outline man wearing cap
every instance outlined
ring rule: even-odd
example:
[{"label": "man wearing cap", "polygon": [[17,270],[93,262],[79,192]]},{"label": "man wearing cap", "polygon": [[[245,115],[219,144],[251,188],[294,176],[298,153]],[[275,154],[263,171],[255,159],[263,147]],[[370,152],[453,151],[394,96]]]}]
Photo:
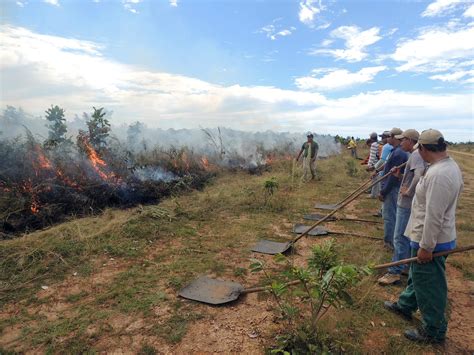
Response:
[{"label": "man wearing cap", "polygon": [[319,145],[313,140],[314,136],[312,132],[307,132],[307,142],[304,143],[296,159],[297,162],[303,153],[303,175],[302,180],[306,182],[310,180],[315,178],[316,170],[316,162],[317,154],[319,149]]},{"label": "man wearing cap", "polygon": [[[396,218],[394,233],[394,249],[392,261],[398,261],[410,257],[410,241],[404,234],[410,214],[412,202],[416,186],[418,182],[425,170],[426,164],[419,154],[418,150],[414,150],[414,146],[418,143],[419,133],[413,129],[407,129],[400,135],[394,137],[401,140],[400,146],[403,151],[411,154],[407,162],[401,183],[397,201]],[[389,268],[387,273],[383,277],[379,278],[378,283],[385,286],[400,282],[400,274],[407,271],[407,265],[400,265]],[[396,169],[393,174],[399,178],[400,169]]]},{"label": "man wearing cap", "polygon": [[[368,165],[367,169],[368,171],[373,170],[373,168],[378,159],[379,146],[378,137],[377,133],[373,132],[370,135],[370,139],[372,142],[370,146],[369,157],[367,164]],[[371,196],[372,198],[376,198],[378,194],[378,191],[374,190],[374,187],[372,187],[371,192]],[[375,175],[372,180],[376,179]]]},{"label": "man wearing cap", "polygon": [[[393,250],[393,240],[396,218],[397,199],[400,186],[400,178],[392,175],[382,182],[381,190],[379,194],[379,199],[384,202],[382,211],[384,222],[384,243],[386,247]],[[393,146],[392,152],[385,165],[383,175],[387,174],[395,167],[405,163],[408,159],[408,154],[402,150],[400,146],[401,140],[394,137],[402,135],[402,130],[399,128],[393,128],[390,132],[390,136],[387,141]],[[401,173],[405,170],[402,168]]]},{"label": "man wearing cap", "polygon": [[408,319],[412,319],[412,313],[419,309],[422,317],[422,328],[405,330],[405,336],[410,340],[427,343],[440,343],[444,341],[447,329],[447,321],[445,315],[447,300],[447,285],[445,273],[445,264],[446,256],[433,257],[433,252],[455,249],[456,243],[455,213],[457,202],[463,186],[462,173],[456,162],[447,155],[447,146],[442,133],[436,130],[431,129],[421,132],[418,142],[420,156],[430,165],[417,185],[409,220],[405,233],[409,237],[412,250],[412,256],[417,256],[417,262],[413,262],[410,266],[408,284],[406,288],[399,297],[398,302],[385,302],[384,307]]},{"label": "man wearing cap", "polygon": [[[381,175],[381,170],[383,170],[383,166],[387,160],[390,154],[393,149],[392,145],[387,142],[387,141],[390,136],[390,131],[385,131],[378,137],[381,137],[380,146],[379,144],[378,161],[371,167],[370,165],[366,170],[371,171],[375,170],[372,176],[375,179]],[[372,187],[371,196],[378,197],[380,190],[381,182]],[[379,217],[381,217],[381,213],[380,211]]]}]

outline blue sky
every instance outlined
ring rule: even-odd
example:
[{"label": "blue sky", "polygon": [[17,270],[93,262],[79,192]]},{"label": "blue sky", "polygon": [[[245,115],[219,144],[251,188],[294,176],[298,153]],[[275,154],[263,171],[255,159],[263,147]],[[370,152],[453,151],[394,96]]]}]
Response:
[{"label": "blue sky", "polygon": [[38,116],[52,103],[65,107],[69,119],[99,104],[113,111],[113,122],[120,124],[140,120],[151,126],[167,128],[224,126],[243,130],[312,131],[324,133],[366,136],[373,130],[379,131],[393,127],[424,129],[431,127],[441,129],[450,140],[474,140],[473,94],[474,74],[474,1],[445,0],[411,1],[375,0],[371,1],[281,0],[240,1],[164,0],[44,0],[1,0],[1,104],[20,106]]}]

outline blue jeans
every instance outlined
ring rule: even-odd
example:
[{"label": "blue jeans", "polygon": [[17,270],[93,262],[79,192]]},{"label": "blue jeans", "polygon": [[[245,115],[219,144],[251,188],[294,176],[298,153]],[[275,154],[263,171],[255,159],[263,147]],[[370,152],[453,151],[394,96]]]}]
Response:
[{"label": "blue jeans", "polygon": [[398,187],[393,189],[385,196],[384,200],[382,214],[383,212],[384,226],[384,242],[388,244],[393,247],[393,242],[396,220],[397,200],[399,189]]},{"label": "blue jeans", "polygon": [[[410,240],[404,234],[410,215],[411,209],[397,206],[395,227],[393,245],[394,243],[394,250],[392,260],[393,262],[408,258],[409,258],[411,254],[410,247]],[[401,265],[397,266],[391,267],[387,270],[391,274],[401,274],[402,270],[408,269],[408,265]]]}]

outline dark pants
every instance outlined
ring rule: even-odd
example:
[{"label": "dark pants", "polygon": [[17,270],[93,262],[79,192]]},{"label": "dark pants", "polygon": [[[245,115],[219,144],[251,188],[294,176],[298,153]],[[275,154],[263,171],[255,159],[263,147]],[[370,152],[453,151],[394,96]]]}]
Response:
[{"label": "dark pants", "polygon": [[[445,312],[447,303],[447,283],[445,273],[445,263],[446,257],[434,257],[432,261],[423,265],[416,262],[411,263],[409,272],[408,283],[406,288],[399,297],[398,304],[405,313],[410,314],[418,309],[420,309],[424,331],[430,336],[439,340],[444,339],[447,331],[447,321],[445,316]],[[412,250],[411,256],[416,256],[417,250]]]}]

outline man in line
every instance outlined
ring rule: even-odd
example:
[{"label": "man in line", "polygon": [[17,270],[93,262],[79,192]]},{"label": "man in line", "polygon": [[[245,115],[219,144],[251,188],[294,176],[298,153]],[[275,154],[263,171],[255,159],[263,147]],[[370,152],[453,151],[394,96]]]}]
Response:
[{"label": "man in line", "polygon": [[[392,145],[387,142],[387,141],[390,136],[390,131],[384,131],[382,135],[380,135],[381,139],[381,143],[382,147],[379,146],[379,158],[377,162],[372,166],[368,166],[368,171],[376,170],[372,176],[375,180],[382,173],[377,171],[383,169],[384,165],[391,153],[393,149]],[[381,183],[378,183],[372,187],[371,196],[378,197],[380,191]],[[377,217],[382,217],[382,213],[380,211]]]},{"label": "man in line", "polygon": [[[369,154],[369,158],[367,163],[368,167],[367,166],[367,171],[369,171],[373,170],[374,166],[378,159],[379,146],[378,137],[377,133],[374,132],[370,134],[370,139],[372,142],[370,146]],[[378,195],[378,191],[375,190],[375,186],[374,185],[371,189],[370,194],[371,192],[371,198],[376,198]],[[376,176],[372,177],[372,181],[376,180]]]},{"label": "man in line", "polygon": [[[413,148],[418,143],[419,133],[413,129],[409,129],[394,137],[401,140],[400,148],[404,151],[411,154],[407,162],[401,184],[397,202],[396,219],[394,233],[394,249],[392,261],[398,261],[410,257],[410,241],[404,234],[410,214],[412,201],[417,183],[424,172],[426,166],[418,151]],[[385,286],[400,282],[400,278],[401,273],[407,272],[407,265],[400,265],[398,266],[390,267],[387,274],[378,279],[378,283]],[[393,175],[399,177],[399,168]]]},{"label": "man in line", "polygon": [[297,162],[303,153],[303,173],[302,179],[305,183],[310,180],[315,179],[316,173],[316,160],[319,148],[319,145],[313,140],[314,136],[312,132],[307,132],[307,142],[304,143],[296,159]]},{"label": "man in line", "polygon": [[[393,250],[393,240],[396,218],[397,199],[400,186],[400,179],[393,175],[392,175],[382,182],[382,186],[379,195],[379,200],[383,202],[383,207],[382,211],[384,222],[384,244],[386,248]],[[408,159],[408,154],[402,150],[400,146],[401,140],[394,137],[399,136],[404,132],[399,128],[393,128],[390,132],[390,138],[388,138],[388,142],[393,146],[393,150],[384,167],[383,175],[387,174],[395,167],[405,163]],[[402,168],[401,172],[403,175],[404,168]]]},{"label": "man in line", "polygon": [[408,284],[406,288],[399,297],[398,302],[385,302],[384,307],[408,319],[412,319],[412,313],[419,309],[422,317],[422,328],[405,330],[405,336],[412,341],[427,343],[442,343],[445,339],[447,328],[447,321],[445,315],[447,300],[447,285],[445,271],[445,256],[433,257],[433,253],[456,248],[455,212],[459,196],[463,186],[462,174],[456,162],[448,156],[443,135],[437,130],[429,129],[421,133],[418,143],[418,148],[421,156],[429,165],[428,169],[417,185],[409,221],[405,233],[411,240],[412,256],[417,256],[417,262],[413,262],[410,266]]}]

